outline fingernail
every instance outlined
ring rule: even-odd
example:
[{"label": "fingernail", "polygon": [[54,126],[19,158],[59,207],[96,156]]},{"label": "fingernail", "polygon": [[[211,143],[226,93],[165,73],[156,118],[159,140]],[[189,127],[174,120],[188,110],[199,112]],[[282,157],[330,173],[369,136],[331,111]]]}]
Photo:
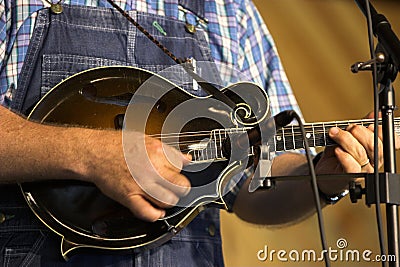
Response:
[{"label": "fingernail", "polygon": [[332,135],[337,135],[339,132],[339,128],[337,127],[332,127],[329,132],[331,136]]}]

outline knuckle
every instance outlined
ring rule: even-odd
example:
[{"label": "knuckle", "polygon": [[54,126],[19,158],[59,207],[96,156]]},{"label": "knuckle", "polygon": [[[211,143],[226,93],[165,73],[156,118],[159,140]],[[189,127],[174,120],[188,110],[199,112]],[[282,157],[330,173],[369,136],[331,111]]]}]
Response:
[{"label": "knuckle", "polygon": [[353,136],[354,130],[351,128],[350,130],[342,131],[339,132],[339,138],[344,141],[346,141]]},{"label": "knuckle", "polygon": [[348,130],[352,135],[356,135],[361,134],[364,130],[364,126],[358,125],[352,125],[352,127]]},{"label": "knuckle", "polygon": [[179,174],[175,176],[174,184],[178,185],[179,186],[183,186],[185,187],[190,186],[190,182],[188,178],[186,176]]},{"label": "knuckle", "polygon": [[356,155],[355,156],[361,160],[363,160],[366,154],[366,150],[365,149],[362,145],[360,145],[356,147],[355,152]]}]

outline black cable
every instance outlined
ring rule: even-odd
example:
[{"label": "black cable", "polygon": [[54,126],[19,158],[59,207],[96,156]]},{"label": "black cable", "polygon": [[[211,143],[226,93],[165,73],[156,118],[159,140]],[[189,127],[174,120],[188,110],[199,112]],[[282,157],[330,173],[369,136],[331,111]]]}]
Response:
[{"label": "black cable", "polygon": [[[368,33],[369,47],[372,63],[373,68],[372,73],[374,93],[374,155],[378,155],[378,138],[379,114],[379,93],[377,79],[377,64],[375,52],[373,34],[372,17],[371,13],[369,0],[365,0],[365,2],[367,13],[366,15],[368,27]],[[378,229],[379,243],[381,255],[386,255],[385,242],[385,238],[383,234],[382,211],[380,205],[380,185],[379,168],[376,166],[379,166],[379,157],[375,156],[374,159],[374,166],[375,188],[375,195],[376,203],[375,208],[376,220]],[[382,265],[383,267],[387,266],[387,262],[382,261]]]},{"label": "black cable", "polygon": [[[294,111],[292,111],[292,115],[298,123],[301,131],[304,142],[304,147],[311,178],[311,182],[316,209],[318,220],[319,230],[321,242],[322,247],[323,251],[328,251],[326,239],[325,228],[324,220],[323,219],[322,208],[320,199],[320,195],[318,187],[314,164],[311,156],[311,152],[306,135],[306,131],[305,130],[304,125],[299,115]],[[325,265],[326,267],[330,267],[330,261],[326,253],[324,253]]]}]

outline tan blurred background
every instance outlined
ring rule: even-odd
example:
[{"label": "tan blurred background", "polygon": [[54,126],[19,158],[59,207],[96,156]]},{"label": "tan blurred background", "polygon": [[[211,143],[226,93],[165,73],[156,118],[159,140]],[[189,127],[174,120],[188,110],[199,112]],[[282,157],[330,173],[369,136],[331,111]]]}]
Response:
[{"label": "tan blurred background", "polygon": [[[351,74],[350,67],[354,62],[369,59],[369,53],[365,18],[353,0],[254,0],[275,39],[284,66],[307,123],[308,122],[354,119],[360,118],[373,109],[373,95],[370,73]],[[296,250],[313,249],[319,252],[321,248],[316,215],[296,225],[278,229],[270,229],[248,224],[240,220],[234,215],[221,211],[225,260],[227,266],[324,266],[323,262],[314,263],[310,262],[281,262],[276,259],[272,262],[268,259],[264,262],[257,260],[257,252],[267,245],[270,250]],[[325,227],[327,232],[328,246],[337,249],[336,242],[340,237],[346,239],[348,244],[347,249],[362,251],[368,249],[374,254],[380,254],[375,219],[374,207],[366,207],[363,200],[353,205],[348,197],[339,203],[324,210]],[[376,0],[372,2],[377,10],[388,18],[395,32],[400,36],[400,0]],[[331,266],[382,266],[378,263],[334,261]],[[395,88],[400,88],[400,82],[395,82]]]}]

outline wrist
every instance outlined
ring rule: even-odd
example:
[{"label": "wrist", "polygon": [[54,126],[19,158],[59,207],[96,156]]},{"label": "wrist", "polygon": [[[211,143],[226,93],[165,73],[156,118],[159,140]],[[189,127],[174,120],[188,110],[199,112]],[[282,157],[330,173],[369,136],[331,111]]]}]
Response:
[{"label": "wrist", "polygon": [[76,179],[88,182],[96,183],[98,179],[109,174],[105,164],[112,155],[115,155],[115,148],[110,147],[110,144],[115,143],[113,139],[117,140],[120,135],[115,131],[94,129],[75,127],[65,127],[62,136],[58,139],[61,143],[59,146],[63,151],[62,157],[63,161],[62,169],[69,174],[68,175],[67,179]]}]

